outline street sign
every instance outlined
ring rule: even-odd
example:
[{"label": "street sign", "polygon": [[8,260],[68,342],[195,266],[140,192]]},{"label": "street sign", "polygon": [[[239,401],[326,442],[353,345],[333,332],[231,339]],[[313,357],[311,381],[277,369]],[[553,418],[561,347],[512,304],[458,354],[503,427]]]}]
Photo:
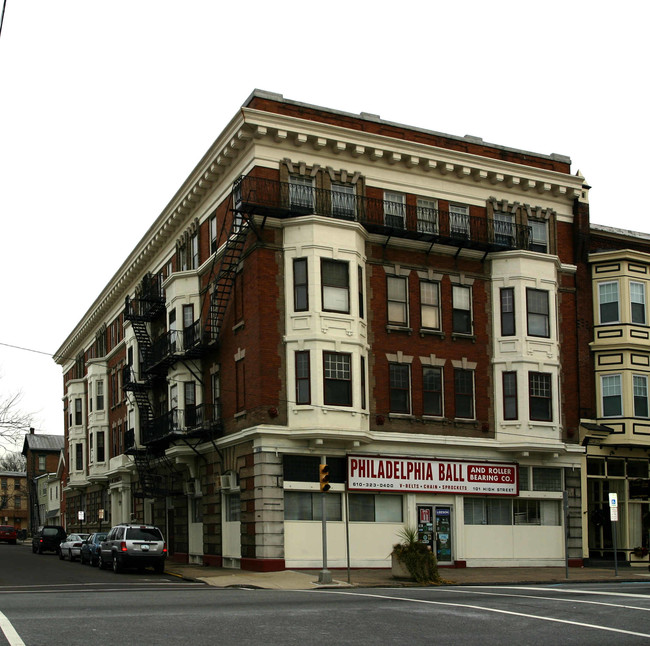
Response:
[{"label": "street sign", "polygon": [[85,513],[83,510],[79,510],[81,511],[78,511],[78,520],[80,521],[84,521],[85,519]]},{"label": "street sign", "polygon": [[100,520],[104,520],[104,510],[103,508],[98,510],[98,519]]},{"label": "street sign", "polygon": [[609,498],[609,504],[610,508],[616,508],[618,507],[617,494],[615,493],[610,493],[608,494]]},{"label": "street sign", "polygon": [[610,507],[610,520],[613,521],[618,521],[618,507]]}]

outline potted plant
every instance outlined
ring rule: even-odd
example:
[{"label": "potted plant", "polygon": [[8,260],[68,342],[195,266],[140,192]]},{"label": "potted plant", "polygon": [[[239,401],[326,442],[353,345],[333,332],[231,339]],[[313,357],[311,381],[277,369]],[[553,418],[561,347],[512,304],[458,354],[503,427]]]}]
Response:
[{"label": "potted plant", "polygon": [[419,542],[416,528],[403,527],[399,532],[400,542],[394,545],[391,554],[393,576],[397,578],[410,578],[419,583],[428,584],[438,584],[442,581],[439,576],[436,556],[427,544]]},{"label": "potted plant", "polygon": [[648,553],[648,548],[640,546],[637,546],[633,548],[632,552],[634,556],[638,558],[642,558],[646,556]]}]

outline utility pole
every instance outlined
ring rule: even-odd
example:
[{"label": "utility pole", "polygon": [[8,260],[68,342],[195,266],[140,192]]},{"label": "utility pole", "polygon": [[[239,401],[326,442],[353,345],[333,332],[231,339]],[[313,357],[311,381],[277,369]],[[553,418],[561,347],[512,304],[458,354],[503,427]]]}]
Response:
[{"label": "utility pole", "polygon": [[321,496],[322,533],[322,544],[323,568],[319,574],[318,583],[323,584],[327,584],[332,583],[332,578],[331,573],[327,568],[327,529],[326,506],[326,495],[332,486],[329,483],[330,476],[326,456],[322,456],[319,468],[319,476]]}]

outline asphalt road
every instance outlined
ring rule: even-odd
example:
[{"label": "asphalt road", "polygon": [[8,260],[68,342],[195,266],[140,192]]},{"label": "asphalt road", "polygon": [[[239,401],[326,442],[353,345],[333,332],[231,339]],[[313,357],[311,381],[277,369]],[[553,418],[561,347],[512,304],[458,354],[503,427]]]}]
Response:
[{"label": "asphalt road", "polygon": [[118,643],[122,645],[213,644],[352,644],[359,646],[386,644],[502,645],[506,644],[551,646],[569,644],[603,645],[650,644],[650,583],[531,586],[404,588],[283,591],[267,590],[221,589],[182,581],[174,576],[130,573],[118,574],[60,560],[54,555],[33,555],[28,547],[0,545],[0,644],[35,646]]}]

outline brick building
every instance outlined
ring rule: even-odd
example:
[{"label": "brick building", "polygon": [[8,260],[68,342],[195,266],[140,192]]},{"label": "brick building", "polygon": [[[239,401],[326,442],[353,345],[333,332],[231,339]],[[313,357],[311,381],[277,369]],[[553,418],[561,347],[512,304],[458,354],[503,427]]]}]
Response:
[{"label": "brick building", "polygon": [[48,523],[38,502],[37,478],[46,474],[57,472],[62,450],[64,446],[64,435],[57,435],[35,434],[34,429],[30,427],[30,432],[25,437],[23,444],[22,454],[26,459],[27,494],[29,502],[29,531],[33,532],[40,526],[53,523]]},{"label": "brick building", "polygon": [[579,292],[578,284],[590,285],[587,260],[589,232],[588,190],[565,156],[538,154],[388,122],[372,114],[353,115],[289,100],[256,90],[231,120],[57,352],[65,387],[66,515],[69,529],[83,510],[89,532],[103,523],[138,519],[162,526],[174,559],[259,569],[320,566],[321,537],[318,465],[324,458],[331,469],[332,490],[326,494],[330,566],[344,566],[348,534],[352,566],[383,567],[400,528],[413,525],[447,565],[564,564],[563,491],[568,491],[569,559],[577,564],[583,559],[580,420],[593,417],[593,388],[580,389],[581,370],[589,370],[591,296]]},{"label": "brick building", "polygon": [[27,528],[28,522],[28,508],[27,481],[25,472],[7,471],[0,471],[0,524],[11,525],[19,530]]}]

